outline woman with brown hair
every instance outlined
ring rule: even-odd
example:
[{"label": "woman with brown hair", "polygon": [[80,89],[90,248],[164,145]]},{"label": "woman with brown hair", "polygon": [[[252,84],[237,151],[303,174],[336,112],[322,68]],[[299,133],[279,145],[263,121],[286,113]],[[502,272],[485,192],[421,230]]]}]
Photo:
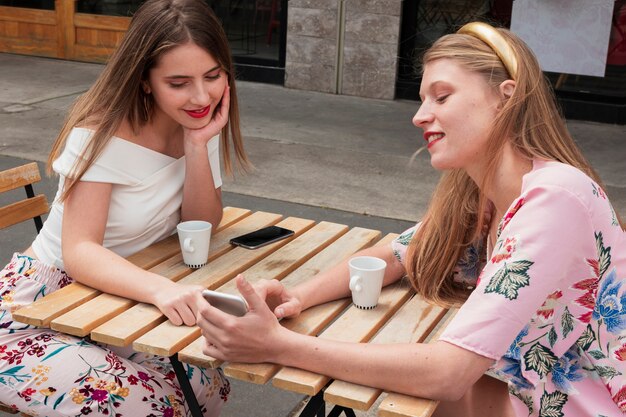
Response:
[{"label": "woman with brown hair", "polygon": [[[147,0],[135,14],[126,35],[93,86],[75,102],[50,154],[49,169],[60,175],[58,192],[44,227],[30,248],[14,257],[0,274],[0,402],[34,415],[109,415],[113,416],[188,415],[189,411],[168,360],[121,349],[114,350],[49,330],[33,328],[12,320],[11,312],[74,281],[100,290],[156,306],[174,324],[194,325],[196,310],[203,300],[200,287],[179,284],[130,264],[126,257],[173,233],[180,220],[206,220],[216,226],[222,217],[220,146],[226,173],[231,173],[231,148],[242,168],[248,165],[240,131],[233,63],[226,36],[213,11],[201,0]],[[230,388],[221,371],[188,367],[187,373],[205,416],[218,416]]]},{"label": "woman with brown hair", "polygon": [[523,416],[621,416],[626,410],[626,287],[626,241],[620,220],[610,204],[599,179],[570,137],[551,90],[531,50],[510,31],[475,22],[439,39],[425,54],[420,96],[422,103],[412,122],[422,129],[433,167],[444,172],[424,219],[388,246],[370,248],[357,254],[380,257],[387,262],[384,285],[408,276],[416,292],[428,300],[445,305],[462,305],[437,342],[426,344],[353,344],[300,335],[279,325],[277,318],[296,316],[305,308],[350,295],[347,261],[290,290],[275,281],[266,281],[254,288],[241,276],[236,281],[251,310],[244,318],[231,317],[206,304],[199,311],[198,322],[206,339],[205,353],[223,360],[250,362],[267,361],[309,370],[335,378],[415,396],[441,400],[438,415]]}]

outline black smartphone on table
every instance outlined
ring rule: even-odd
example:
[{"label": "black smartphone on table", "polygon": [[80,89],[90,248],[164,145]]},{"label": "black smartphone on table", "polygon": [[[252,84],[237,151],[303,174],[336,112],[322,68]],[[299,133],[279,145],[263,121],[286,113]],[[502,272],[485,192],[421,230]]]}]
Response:
[{"label": "black smartphone on table", "polygon": [[269,226],[257,230],[234,238],[230,240],[230,243],[239,246],[249,249],[255,249],[278,241],[294,235],[294,231],[277,226]]}]

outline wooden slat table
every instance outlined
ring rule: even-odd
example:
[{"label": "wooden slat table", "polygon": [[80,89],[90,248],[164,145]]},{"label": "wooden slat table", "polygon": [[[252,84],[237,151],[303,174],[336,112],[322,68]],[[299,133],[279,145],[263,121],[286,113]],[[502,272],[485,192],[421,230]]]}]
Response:
[{"label": "wooden slat table", "polygon": [[[202,339],[198,327],[174,326],[154,306],[103,293],[80,284],[74,283],[13,313],[15,319],[35,326],[46,327],[77,336],[89,336],[94,340],[117,346],[132,345],[135,350],[165,356],[176,357],[183,362],[206,367],[223,366],[227,376],[262,385],[271,379],[274,386],[314,397],[302,414],[316,415],[325,402],[337,405],[342,410],[368,410],[383,393],[378,389],[335,380],[308,371],[271,364],[222,363],[201,353]],[[379,231],[362,228],[290,217],[285,219],[279,214],[227,207],[222,220],[211,240],[209,262],[203,268],[192,270],[183,265],[177,237],[171,236],[128,258],[134,264],[181,283],[197,284],[228,293],[237,292],[232,278],[242,272],[251,283],[265,278],[281,280],[286,287],[293,287],[360,250],[373,245],[387,245],[396,235],[391,234],[382,238]],[[362,310],[353,306],[349,299],[338,300],[306,310],[296,318],[281,320],[282,325],[296,332],[341,341],[380,343],[406,343],[423,342],[438,324],[445,321],[446,310],[428,304],[412,293],[404,280],[383,289],[378,307],[372,310]],[[388,393],[380,404],[378,412],[381,416],[431,416],[437,402],[392,393]],[[295,230],[290,238],[253,251],[228,244],[232,237],[272,224]]]}]

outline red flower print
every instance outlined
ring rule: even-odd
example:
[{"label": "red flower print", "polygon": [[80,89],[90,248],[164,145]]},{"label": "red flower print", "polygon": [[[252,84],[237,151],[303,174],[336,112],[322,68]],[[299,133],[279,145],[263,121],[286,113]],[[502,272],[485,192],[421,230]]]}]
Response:
[{"label": "red flower print", "polygon": [[621,361],[626,361],[626,344],[625,344],[621,346],[621,347],[614,351],[615,358]]},{"label": "red flower print", "polygon": [[34,342],[29,338],[27,338],[18,342],[18,347],[23,348],[30,346]]},{"label": "red flower print", "polygon": [[128,382],[132,385],[137,385],[138,381],[138,378],[136,376],[132,375],[130,375],[127,379]]},{"label": "red flower print", "polygon": [[524,205],[525,202],[524,198],[520,198],[512,209],[507,212],[503,219],[502,224],[500,230],[500,232],[507,226],[510,221],[520,208]]},{"label": "red flower print", "polygon": [[44,333],[35,337],[35,340],[40,341],[46,343],[52,340],[53,339],[53,335],[49,333]]},{"label": "red flower print", "polygon": [[590,266],[595,277],[599,277],[600,272],[599,267],[599,263],[597,259],[587,259],[586,261],[589,266]]},{"label": "red flower print", "polygon": [[36,394],[36,390],[31,388],[28,388],[24,390],[21,392],[17,394],[26,401],[28,402],[31,401],[32,398],[31,397],[35,392]]},{"label": "red flower print", "polygon": [[623,413],[626,413],[626,387],[622,387],[612,398],[613,400],[618,406]]},{"label": "red flower print", "polygon": [[511,254],[515,251],[516,243],[517,245],[517,240],[514,236],[506,239],[504,243],[500,246],[498,250],[492,257],[491,262],[493,263],[497,263],[507,259],[511,258]]},{"label": "red flower print", "polygon": [[101,403],[107,401],[108,397],[108,392],[105,390],[96,389],[98,390],[94,390],[91,396],[92,399],[96,401]]},{"label": "red flower print", "polygon": [[45,354],[45,350],[44,347],[38,345],[38,344],[34,344],[29,350],[28,348],[27,354],[31,356],[35,356],[40,357],[44,355]]},{"label": "red flower print", "polygon": [[559,289],[548,296],[546,300],[542,306],[537,310],[537,315],[544,317],[547,321],[554,313],[554,309],[558,304],[557,300],[562,297],[562,293]]},{"label": "red flower print", "polygon": [[107,354],[105,360],[110,364],[112,368],[117,370],[125,368],[117,355],[111,352]]},{"label": "red flower print", "polygon": [[[595,307],[599,280],[598,278],[588,278],[575,283],[572,288],[586,292],[574,301],[581,306],[589,310],[589,311],[577,318],[584,323],[589,323],[591,319],[592,313]],[[589,259],[587,261],[595,272],[597,277],[598,272],[597,261]]]},{"label": "red flower print", "polygon": [[84,388],[79,389],[79,392],[86,397],[89,397],[94,390],[91,386],[91,385],[88,384],[83,387]]},{"label": "red flower print", "polygon": [[220,397],[223,401],[227,401],[228,400],[228,396],[230,393],[231,388],[230,387],[230,382],[227,380],[225,380],[225,384],[221,387],[219,391],[220,393]]},{"label": "red flower print", "polygon": [[1,345],[0,348],[0,354],[5,352],[7,348],[7,345]]},{"label": "red flower print", "polygon": [[592,317],[593,311],[588,311],[590,312],[585,313],[578,317],[578,321],[579,320],[584,323],[588,323],[590,322]]},{"label": "red flower print", "polygon": [[573,285],[572,288],[579,290],[585,291],[586,292],[575,301],[582,306],[589,309],[593,309],[595,305],[598,283],[598,278],[588,278],[590,279],[585,279],[578,282]]},{"label": "red flower print", "polygon": [[13,350],[9,352],[6,352],[4,356],[3,355],[1,359],[6,360],[9,364],[13,364],[14,363],[20,365],[24,356],[24,353],[16,350]]},{"label": "red flower print", "polygon": [[168,407],[164,410],[163,415],[163,417],[173,417],[174,415],[174,411],[172,407]]},{"label": "red flower print", "polygon": [[139,371],[137,375],[143,381],[150,381],[150,377],[147,373],[140,371]]}]

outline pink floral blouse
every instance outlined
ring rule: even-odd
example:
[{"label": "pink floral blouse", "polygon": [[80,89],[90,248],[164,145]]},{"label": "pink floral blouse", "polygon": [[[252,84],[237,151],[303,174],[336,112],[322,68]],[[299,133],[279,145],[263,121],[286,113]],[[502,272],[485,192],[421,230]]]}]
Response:
[{"label": "pink floral blouse", "polygon": [[[508,382],[513,406],[518,416],[560,417],[587,416],[625,416],[626,407],[626,239],[612,207],[603,191],[593,180],[577,169],[561,163],[535,160],[532,171],[524,176],[521,195],[514,201],[499,225],[497,242],[476,282],[476,288],[439,339],[495,360],[492,371]],[[401,259],[405,253],[401,248],[407,237],[404,233],[393,244],[394,250]]]}]

